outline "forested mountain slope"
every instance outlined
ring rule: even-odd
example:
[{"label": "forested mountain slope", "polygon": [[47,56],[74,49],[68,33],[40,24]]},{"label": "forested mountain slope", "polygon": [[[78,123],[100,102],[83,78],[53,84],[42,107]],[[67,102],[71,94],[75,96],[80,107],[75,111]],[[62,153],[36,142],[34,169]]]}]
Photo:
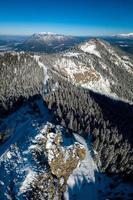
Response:
[{"label": "forested mountain slope", "polygon": [[[132,194],[131,190],[133,178],[133,126],[132,83],[132,58],[103,41],[97,40],[93,40],[79,45],[70,51],[52,55],[46,54],[14,53],[16,52],[0,54],[0,160],[0,165],[1,173],[0,180],[1,198],[8,199],[9,197],[19,199],[55,199],[74,197],[78,200],[83,193],[76,188],[80,188],[91,196],[93,194],[88,191],[97,191],[95,199],[115,198],[115,195],[122,199],[132,199]],[[126,101],[119,100],[126,99]],[[79,195],[75,196],[78,192]]]}]

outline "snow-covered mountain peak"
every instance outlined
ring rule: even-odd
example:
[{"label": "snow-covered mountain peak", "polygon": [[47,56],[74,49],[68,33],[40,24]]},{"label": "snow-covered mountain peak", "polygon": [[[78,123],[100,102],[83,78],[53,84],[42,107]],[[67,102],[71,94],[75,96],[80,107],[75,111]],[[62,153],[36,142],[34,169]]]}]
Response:
[{"label": "snow-covered mountain peak", "polygon": [[79,45],[79,49],[86,53],[92,54],[100,58],[104,57],[103,56],[103,52],[107,51],[108,52],[110,53],[114,51],[113,50],[114,48],[107,42],[103,40],[97,39],[92,39],[90,40],[85,42]]},{"label": "snow-covered mountain peak", "polygon": [[[128,78],[127,83],[130,75],[132,78],[133,70],[133,64],[132,60],[129,55],[125,55],[125,53],[109,44],[109,43],[103,40],[97,39],[91,39],[91,40],[84,42],[70,50],[66,52],[54,55],[52,55],[52,59],[49,55],[48,61],[47,58],[43,58],[44,63],[47,61],[49,65],[53,67],[60,75],[68,79],[72,83],[92,90],[103,94],[115,97],[120,97],[119,92],[118,92],[121,85],[123,86],[121,78],[117,72],[118,71],[126,76],[126,73]],[[123,94],[122,97],[123,99]]]},{"label": "snow-covered mountain peak", "polygon": [[121,34],[113,35],[113,37],[124,38],[128,38],[126,39],[131,38],[133,38],[133,33],[129,33],[125,34]]},{"label": "snow-covered mountain peak", "polygon": [[36,33],[32,35],[28,38],[21,44],[20,44],[18,48],[21,50],[27,51],[40,52],[55,52],[64,50],[69,48],[76,43],[79,44],[80,40],[78,37],[76,37],[68,35],[59,34],[48,32],[42,32],[40,33]]},{"label": "snow-covered mountain peak", "polygon": [[29,39],[40,40],[44,41],[44,42],[48,41],[59,40],[64,40],[68,38],[71,38],[71,36],[67,36],[55,33],[47,32],[39,32],[41,33],[36,33],[32,35]]},{"label": "snow-covered mountain peak", "polygon": [[112,56],[119,60],[124,56],[124,52],[123,52],[119,49],[116,48],[106,41],[105,40],[97,39],[92,39],[79,45],[79,49],[86,53],[88,53],[92,55],[94,55],[100,58],[101,59],[105,59],[107,55],[112,57]]}]

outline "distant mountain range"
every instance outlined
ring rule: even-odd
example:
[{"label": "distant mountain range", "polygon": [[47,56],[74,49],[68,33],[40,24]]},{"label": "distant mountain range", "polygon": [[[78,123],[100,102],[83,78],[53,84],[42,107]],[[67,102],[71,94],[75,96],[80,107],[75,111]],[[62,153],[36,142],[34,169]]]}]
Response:
[{"label": "distant mountain range", "polygon": [[126,38],[131,39],[133,39],[133,33],[128,33],[126,34],[121,34],[113,35],[113,37],[119,38],[123,38],[128,39]]},{"label": "distant mountain range", "polygon": [[49,33],[41,32],[43,33],[38,33],[34,34],[28,38],[22,43],[19,46],[18,44],[18,49],[20,50],[36,52],[47,52],[49,53],[56,52],[68,49],[77,44],[89,38],[87,37],[80,37],[70,36],[62,35],[54,33],[47,32]]},{"label": "distant mountain range", "polygon": [[[1,35],[0,38],[0,52],[5,51],[5,52],[9,51],[15,51],[19,52],[22,51],[33,52],[50,53],[54,53],[63,51],[69,49],[74,48],[72,47],[83,42],[90,40],[88,39],[96,38],[96,37],[86,36],[83,37],[79,36],[75,36],[63,35],[54,33],[46,32],[42,32],[40,33],[36,33],[30,36],[7,36]],[[128,33],[130,34],[122,34],[105,37],[105,36],[100,37],[99,35],[98,39],[99,38],[103,39],[109,42],[113,45],[117,46],[126,51],[132,54],[133,52],[133,40],[132,33]]]}]

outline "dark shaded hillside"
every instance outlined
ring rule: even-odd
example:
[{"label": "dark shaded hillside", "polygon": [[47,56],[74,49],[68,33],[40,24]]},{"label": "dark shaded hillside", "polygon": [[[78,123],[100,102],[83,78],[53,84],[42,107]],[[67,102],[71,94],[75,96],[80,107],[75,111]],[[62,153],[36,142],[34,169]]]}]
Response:
[{"label": "dark shaded hillside", "polygon": [[90,91],[90,95],[98,105],[100,107],[105,120],[109,120],[114,126],[117,126],[118,130],[123,134],[124,138],[128,140],[133,144],[133,105],[131,105],[122,101],[118,100],[111,99],[103,95],[98,94]]},{"label": "dark shaded hillside", "polygon": [[[95,155],[98,163],[100,158],[101,164],[98,164],[101,170],[112,174],[121,173],[125,176],[129,174],[132,175],[133,171],[133,154],[132,150],[133,140],[132,134],[133,126],[133,106],[126,103],[120,101],[116,101],[109,98],[82,88],[78,88],[73,86],[67,82],[59,81],[60,85],[57,90],[51,92],[46,96],[45,101],[49,108],[54,112],[57,122],[67,128],[69,133],[73,131],[87,137],[88,133],[92,134],[92,138],[93,144],[95,151],[99,153]],[[48,84],[51,85],[51,83]]]}]

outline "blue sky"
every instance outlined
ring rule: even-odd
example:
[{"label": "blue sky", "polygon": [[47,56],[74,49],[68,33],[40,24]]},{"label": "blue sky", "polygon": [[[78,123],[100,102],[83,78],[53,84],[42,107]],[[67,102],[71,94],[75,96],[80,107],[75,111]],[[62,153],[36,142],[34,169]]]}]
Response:
[{"label": "blue sky", "polygon": [[0,3],[0,34],[31,34],[37,32],[43,32],[47,31],[52,32],[75,35],[105,35],[119,33],[124,33],[133,32],[133,0],[2,0]]}]

